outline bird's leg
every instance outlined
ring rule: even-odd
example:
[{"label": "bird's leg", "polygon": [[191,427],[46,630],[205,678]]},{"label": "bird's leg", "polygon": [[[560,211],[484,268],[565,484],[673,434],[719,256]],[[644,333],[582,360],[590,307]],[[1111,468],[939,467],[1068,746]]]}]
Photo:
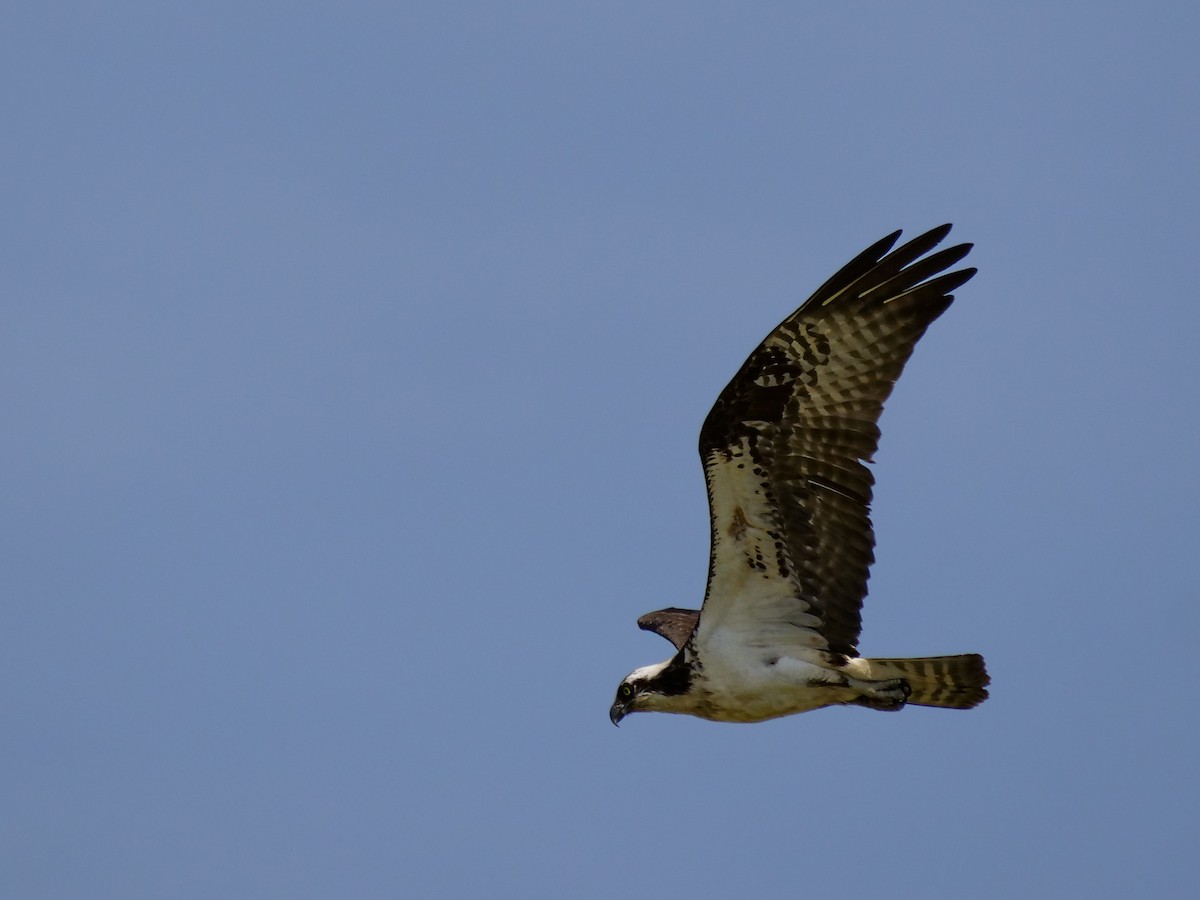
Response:
[{"label": "bird's leg", "polygon": [[849,703],[881,711],[895,711],[904,707],[911,691],[905,679],[895,678],[879,681],[863,681],[856,679],[848,679],[849,685],[859,691],[859,696]]}]

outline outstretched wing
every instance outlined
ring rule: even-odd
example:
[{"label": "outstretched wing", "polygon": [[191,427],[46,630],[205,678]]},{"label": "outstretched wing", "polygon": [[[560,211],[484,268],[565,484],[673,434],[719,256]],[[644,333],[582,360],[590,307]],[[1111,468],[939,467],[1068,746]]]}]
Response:
[{"label": "outstretched wing", "polygon": [[952,302],[951,292],[976,274],[973,268],[940,274],[966,256],[972,245],[963,244],[926,256],[951,230],[947,223],[893,250],[899,231],[874,244],[841,269],[765,338],[718,398],[701,429],[700,449],[708,490],[712,528],[709,580],[696,640],[731,639],[760,646],[797,644],[843,656],[856,656],[860,617],[875,540],[869,516],[873,479],[867,466],[877,447],[881,409],[922,333]]}]

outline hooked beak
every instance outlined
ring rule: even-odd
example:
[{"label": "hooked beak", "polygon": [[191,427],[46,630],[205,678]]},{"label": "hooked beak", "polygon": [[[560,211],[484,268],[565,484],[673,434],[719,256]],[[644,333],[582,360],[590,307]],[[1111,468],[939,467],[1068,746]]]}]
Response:
[{"label": "hooked beak", "polygon": [[619,726],[620,721],[624,718],[627,713],[627,709],[624,704],[617,702],[612,705],[610,709],[610,720],[614,726]]}]

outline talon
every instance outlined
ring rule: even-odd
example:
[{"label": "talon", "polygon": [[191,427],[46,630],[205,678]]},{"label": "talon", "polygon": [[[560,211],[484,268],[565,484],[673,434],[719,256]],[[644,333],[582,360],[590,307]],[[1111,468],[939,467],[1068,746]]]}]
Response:
[{"label": "talon", "polygon": [[904,707],[911,692],[910,685],[903,679],[897,678],[884,681],[866,683],[861,685],[863,693],[851,703],[872,709],[883,711],[895,711]]}]

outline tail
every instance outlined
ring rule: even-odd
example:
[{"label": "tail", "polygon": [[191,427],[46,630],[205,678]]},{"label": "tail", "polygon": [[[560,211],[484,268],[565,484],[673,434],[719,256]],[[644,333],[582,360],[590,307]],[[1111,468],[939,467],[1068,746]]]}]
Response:
[{"label": "tail", "polygon": [[907,704],[956,709],[968,709],[976,706],[988,698],[987,686],[990,682],[983,657],[976,653],[950,656],[919,658],[873,658],[860,660],[870,668],[866,678],[873,680],[902,678],[910,688]]}]

